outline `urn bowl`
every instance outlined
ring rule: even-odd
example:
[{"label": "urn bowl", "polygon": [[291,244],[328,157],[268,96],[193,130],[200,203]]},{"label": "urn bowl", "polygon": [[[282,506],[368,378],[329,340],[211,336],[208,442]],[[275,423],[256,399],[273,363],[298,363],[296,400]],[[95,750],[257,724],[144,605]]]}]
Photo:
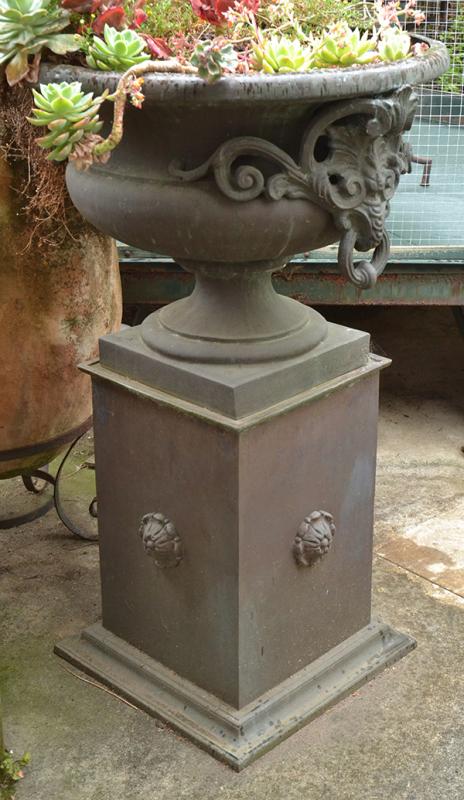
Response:
[{"label": "urn bowl", "polygon": [[[126,108],[123,139],[108,162],[80,172],[68,165],[67,183],[72,201],[84,217],[105,233],[136,247],[168,255],[198,276],[193,296],[175,303],[146,319],[141,334],[145,344],[169,357],[225,363],[250,362],[298,357],[321,343],[328,329],[322,316],[294,301],[274,293],[270,273],[283,267],[291,256],[339,241],[339,267],[360,289],[372,287],[388,259],[389,245],[384,223],[401,174],[409,169],[411,153],[401,134],[411,126],[418,101],[411,86],[432,80],[447,68],[447,48],[434,41],[426,54],[390,64],[314,71],[306,74],[231,76],[209,85],[192,75],[147,75],[144,84],[145,99],[142,110]],[[85,90],[97,93],[116,87],[118,75],[69,66],[42,68],[42,81],[81,81]],[[374,250],[372,257],[354,261],[353,250]],[[111,103],[106,103],[107,125],[111,119]]]}]

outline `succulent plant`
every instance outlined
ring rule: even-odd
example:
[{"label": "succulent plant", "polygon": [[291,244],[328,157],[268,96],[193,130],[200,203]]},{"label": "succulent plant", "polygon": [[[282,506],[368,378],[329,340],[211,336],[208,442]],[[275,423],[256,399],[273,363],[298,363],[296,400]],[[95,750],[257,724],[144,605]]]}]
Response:
[{"label": "succulent plant", "polygon": [[370,38],[367,31],[361,35],[358,28],[353,30],[345,23],[335,23],[329,30],[327,34],[319,43],[314,52],[314,65],[318,67],[346,67],[358,64],[366,64],[372,62],[378,55],[376,51],[377,44],[374,38]]},{"label": "succulent plant", "polygon": [[49,160],[64,161],[72,152],[74,147],[85,138],[97,134],[103,124],[99,118],[99,110],[105,96],[94,97],[93,93],[84,94],[79,82],[68,83],[64,82],[59,84],[53,83],[40,86],[40,92],[33,89],[35,104],[33,111],[34,116],[27,119],[31,124],[37,126],[46,126],[50,132],[37,140],[40,146],[51,151],[47,157]]},{"label": "succulent plant", "polygon": [[208,41],[198,43],[191,57],[191,64],[197,68],[199,77],[211,83],[221,78],[225,70],[233,72],[237,64],[237,55],[234,50],[232,44],[225,44],[221,42]]},{"label": "succulent plant", "polygon": [[305,46],[297,39],[292,39],[282,36],[273,36],[269,40],[265,40],[260,44],[254,46],[256,68],[267,73],[283,73],[304,72],[311,68],[312,64],[312,52],[310,48]]},{"label": "succulent plant", "polygon": [[56,5],[51,5],[51,0],[0,0],[0,64],[6,63],[6,77],[9,84],[14,85],[26,77],[30,69],[29,56],[34,55],[38,63],[41,50],[45,47],[58,54],[80,49],[80,36],[59,33],[69,24],[69,13]]},{"label": "succulent plant", "polygon": [[130,29],[119,31],[109,25],[105,25],[103,34],[104,40],[96,36],[92,38],[86,59],[89,66],[95,69],[104,70],[125,71],[130,67],[148,60],[149,56],[146,51],[146,42],[138,33]]},{"label": "succulent plant", "polygon": [[383,61],[395,61],[409,57],[411,53],[411,39],[408,33],[397,27],[391,27],[384,31],[378,44],[378,54]]},{"label": "succulent plant", "polygon": [[[235,7],[236,0],[190,0],[192,9],[196,15],[205,21],[219,27],[224,25],[227,12]],[[254,13],[258,10],[260,4],[260,0],[241,0],[240,6],[248,9]]]}]

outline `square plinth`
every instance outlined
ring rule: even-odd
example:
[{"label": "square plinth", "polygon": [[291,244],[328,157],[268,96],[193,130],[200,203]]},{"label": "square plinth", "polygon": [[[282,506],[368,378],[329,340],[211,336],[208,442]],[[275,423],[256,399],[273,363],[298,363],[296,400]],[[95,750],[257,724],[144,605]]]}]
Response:
[{"label": "square plinth", "polygon": [[[239,710],[370,623],[372,533],[379,369],[385,362],[371,359],[367,366],[264,412],[237,421],[176,400],[97,367],[93,367],[97,480],[104,628],[193,683]],[[321,511],[332,516],[336,532],[327,553],[307,567],[298,565],[293,548],[304,518]],[[183,554],[177,566],[159,567],[139,535],[143,516],[157,514],[173,523]]]},{"label": "square plinth", "polygon": [[[93,378],[103,622],[57,646],[56,651],[149,712],[165,720],[238,770],[412,648],[413,640],[371,620],[371,563],[379,372],[389,361],[362,353],[366,340],[345,331],[320,362],[320,370],[331,378],[297,393],[293,382],[278,398],[262,393],[267,371],[257,370],[262,402],[248,414],[221,413],[214,404],[192,403],[188,392],[180,398],[140,380],[140,353],[134,356],[135,377],[100,362],[86,368]],[[215,377],[224,386],[244,387],[249,379],[226,369]],[[357,367],[332,375],[333,352],[344,350],[349,364]]]},{"label": "square plinth", "polygon": [[102,367],[155,389],[207,408],[234,419],[240,419],[296,395],[307,391],[367,364],[369,351],[369,334],[328,322],[328,334],[322,342],[306,354],[297,358],[285,360],[273,360],[257,364],[231,364],[227,365],[195,362],[169,358],[153,350],[143,342],[140,325],[103,337],[100,341],[100,362]]}]

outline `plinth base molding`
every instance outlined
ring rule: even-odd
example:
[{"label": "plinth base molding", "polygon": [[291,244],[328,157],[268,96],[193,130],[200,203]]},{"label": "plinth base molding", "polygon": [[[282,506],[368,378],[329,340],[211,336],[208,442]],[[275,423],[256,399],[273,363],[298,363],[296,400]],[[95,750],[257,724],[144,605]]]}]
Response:
[{"label": "plinth base molding", "polygon": [[238,771],[399,659],[415,647],[415,641],[385,624],[373,622],[297,673],[239,711],[181,677],[97,624],[84,631],[81,636],[68,639],[55,646],[56,653],[111,688],[143,710],[169,724],[216,757]]}]

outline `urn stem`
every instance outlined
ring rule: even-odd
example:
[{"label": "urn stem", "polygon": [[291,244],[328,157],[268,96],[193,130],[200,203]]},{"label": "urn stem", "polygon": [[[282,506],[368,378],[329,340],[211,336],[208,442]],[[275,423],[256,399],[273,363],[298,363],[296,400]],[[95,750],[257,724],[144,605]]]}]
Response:
[{"label": "urn stem", "polygon": [[252,363],[295,358],[308,352],[319,344],[327,335],[327,324],[321,315],[301,303],[276,293],[272,281],[272,273],[283,267],[286,259],[272,261],[230,264],[183,261],[182,266],[196,274],[195,288],[189,297],[173,303],[148,317],[142,325],[142,338],[149,347],[171,357],[213,363]]}]

